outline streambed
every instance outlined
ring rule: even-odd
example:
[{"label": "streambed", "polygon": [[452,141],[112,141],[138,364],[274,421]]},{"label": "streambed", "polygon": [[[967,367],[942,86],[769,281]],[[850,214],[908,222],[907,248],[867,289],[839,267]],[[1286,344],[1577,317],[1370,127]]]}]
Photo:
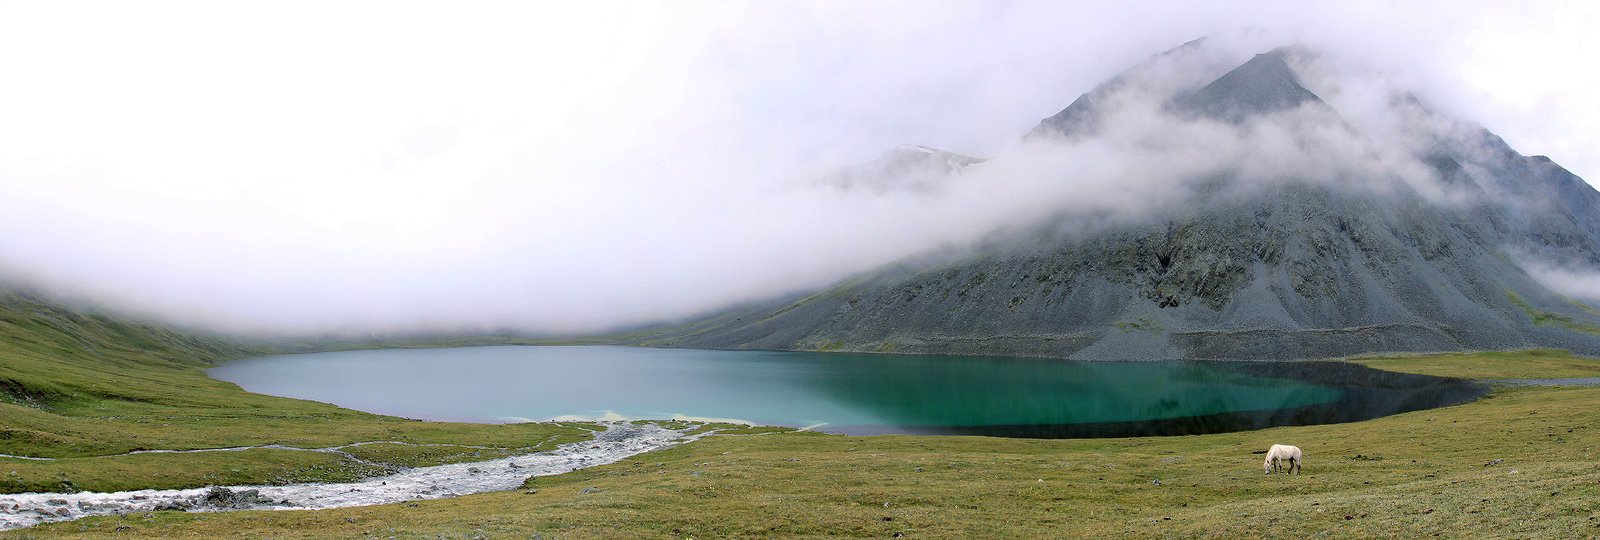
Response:
[{"label": "streambed", "polygon": [[448,497],[518,488],[528,477],[560,474],[587,467],[612,463],[628,457],[692,440],[695,436],[653,424],[611,423],[591,440],[565,444],[552,451],[485,461],[413,468],[394,474],[347,483],[309,483],[284,485],[231,486],[174,490],[143,490],[107,493],[31,493],[0,495],[0,530],[26,527],[45,522],[66,521],[89,516],[139,513],[159,510],[218,511],[261,509],[286,510],[359,506]]}]

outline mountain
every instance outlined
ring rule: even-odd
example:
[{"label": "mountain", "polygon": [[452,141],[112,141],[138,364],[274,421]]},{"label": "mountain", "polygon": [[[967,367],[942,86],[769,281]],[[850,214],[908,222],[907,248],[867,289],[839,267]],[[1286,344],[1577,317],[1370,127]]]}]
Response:
[{"label": "mountain", "polygon": [[866,163],[843,168],[821,178],[817,183],[845,191],[864,190],[880,193],[905,190],[926,191],[937,189],[945,179],[961,173],[965,168],[986,161],[982,159],[919,145],[901,145]]},{"label": "mountain", "polygon": [[[1600,355],[1600,312],[1548,289],[1528,273],[1526,260],[1600,268],[1600,193],[1546,157],[1521,155],[1482,127],[1439,116],[1411,95],[1395,95],[1388,105],[1402,127],[1437,126],[1408,139],[1404,163],[1360,163],[1365,173],[1315,181],[1326,157],[1343,155],[1293,134],[1254,140],[1297,146],[1304,163],[1265,182],[1241,173],[1273,157],[1248,150],[1240,167],[1171,187],[1191,192],[1187,201],[1154,218],[1093,230],[1062,230],[1062,219],[996,240],[954,259],[902,262],[808,295],[738,308],[707,319],[631,334],[625,340],[655,346],[1030,355],[1090,359],[1279,359],[1333,357],[1377,352],[1555,348]],[[1163,111],[1181,117],[1263,131],[1250,123],[1328,118],[1307,131],[1366,137],[1305,84],[1295,65],[1312,53],[1288,48],[1267,51],[1231,68],[1219,63],[1226,55],[1199,40],[1159,55],[1084,94],[1026,135],[1028,141],[1094,140],[1123,103],[1158,96]]]},{"label": "mountain", "polygon": [[1301,85],[1300,80],[1286,61],[1284,48],[1260,54],[1207,85],[1175,101],[1177,106],[1209,116],[1237,122],[1254,115],[1293,108],[1310,103],[1322,104],[1321,99]]}]

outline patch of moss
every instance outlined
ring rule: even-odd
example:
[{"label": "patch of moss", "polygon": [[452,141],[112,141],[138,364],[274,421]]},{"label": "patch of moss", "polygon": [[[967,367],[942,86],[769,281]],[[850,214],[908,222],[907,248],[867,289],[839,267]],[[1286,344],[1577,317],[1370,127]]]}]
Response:
[{"label": "patch of moss", "polygon": [[1164,327],[1160,322],[1147,317],[1142,317],[1132,321],[1120,321],[1112,324],[1113,326],[1125,332],[1142,331],[1153,333],[1160,333]]},{"label": "patch of moss", "polygon": [[[1507,291],[1508,299],[1526,312],[1536,325],[1556,326],[1579,332],[1593,334],[1600,334],[1600,324],[1579,320],[1563,315],[1538,309],[1513,292]],[[1579,303],[1573,302],[1580,307],[1592,312],[1593,310]]]}]

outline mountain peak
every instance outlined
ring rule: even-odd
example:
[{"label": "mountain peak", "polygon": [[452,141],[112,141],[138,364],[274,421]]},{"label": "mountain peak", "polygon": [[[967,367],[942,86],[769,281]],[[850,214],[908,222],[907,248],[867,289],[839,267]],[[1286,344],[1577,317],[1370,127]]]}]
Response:
[{"label": "mountain peak", "polygon": [[1311,102],[1321,103],[1320,98],[1302,86],[1298,77],[1287,62],[1285,49],[1279,48],[1256,56],[1207,85],[1177,100],[1179,107],[1209,116],[1236,122],[1250,115],[1289,109]]},{"label": "mountain peak", "polygon": [[983,159],[920,145],[902,144],[887,151],[872,161],[842,168],[822,178],[820,183],[844,190],[863,189],[879,192],[904,191],[929,191],[937,188],[944,180],[960,174],[966,167],[984,162]]},{"label": "mountain peak", "polygon": [[982,159],[926,146],[910,144],[901,144],[887,152],[879,160],[885,162],[915,162],[932,161],[937,162],[953,170],[985,161]]},{"label": "mountain peak", "polygon": [[986,161],[982,159],[920,145],[902,144],[886,152],[876,160],[866,165],[876,174],[887,177],[908,176],[936,176],[957,174],[965,167]]},{"label": "mountain peak", "polygon": [[1082,94],[1061,111],[1041,121],[1025,138],[1032,138],[1052,136],[1069,137],[1088,136],[1097,129],[1101,114],[1099,102],[1128,84],[1130,79],[1138,79],[1142,72],[1159,71],[1164,63],[1181,64],[1193,64],[1193,57],[1204,54],[1210,38],[1202,37],[1155,55]]}]

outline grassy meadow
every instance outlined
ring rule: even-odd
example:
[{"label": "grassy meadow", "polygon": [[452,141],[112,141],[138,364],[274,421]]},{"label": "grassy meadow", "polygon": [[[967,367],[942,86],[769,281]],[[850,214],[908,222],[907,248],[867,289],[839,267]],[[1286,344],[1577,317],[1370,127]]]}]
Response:
[{"label": "grassy meadow", "polygon": [[[1522,388],[1499,390],[1479,402],[1350,424],[1296,427],[1216,435],[1122,439],[1032,440],[973,437],[843,436],[798,432],[709,437],[694,443],[564,475],[531,479],[524,490],[400,504],[316,511],[258,511],[211,514],[163,513],[87,519],[10,532],[11,537],[311,538],[315,537],[480,538],[649,538],[790,537],[936,538],[1005,537],[1334,537],[1495,536],[1577,538],[1600,535],[1600,404],[1600,388]],[[1274,443],[1298,444],[1306,451],[1304,474],[1263,476],[1259,451]]]},{"label": "grassy meadow", "polygon": [[[969,538],[1080,537],[1333,537],[1498,536],[1580,539],[1600,533],[1600,387],[1499,388],[1478,402],[1361,422],[1200,436],[1062,440],[897,436],[855,437],[783,430],[750,429],[563,475],[530,479],[524,489],[448,499],[319,511],[167,512],[89,518],[0,533],[0,538],[174,537],[179,538],[692,538],[755,537]],[[54,462],[0,458],[0,490],[118,489],[346,479],[381,472],[331,454],[282,450],[187,454],[117,455],[143,448],[183,449],[276,443],[302,447],[332,446],[368,439],[463,445],[424,448],[398,445],[362,447],[365,457],[400,466],[484,458],[541,448],[588,435],[579,426],[546,424],[492,425],[418,422],[345,410],[325,404],[250,394],[202,375],[212,361],[255,352],[93,317],[82,317],[12,297],[0,314],[0,453],[60,458]],[[1594,376],[1600,361],[1547,351],[1356,358],[1379,369],[1483,379]],[[1304,475],[1263,475],[1260,452],[1272,443],[1296,444],[1305,450]]]},{"label": "grassy meadow", "polygon": [[1399,372],[1477,380],[1561,378],[1579,378],[1600,377],[1600,360],[1576,356],[1560,350],[1535,349],[1518,351],[1496,351],[1461,353],[1447,353],[1395,356],[1376,356],[1355,358],[1350,360],[1376,369]]},{"label": "grassy meadow", "polygon": [[[379,473],[390,467],[485,459],[543,449],[590,436],[577,425],[537,424],[496,425],[416,421],[344,409],[325,403],[251,394],[233,384],[206,377],[203,370],[224,359],[265,352],[104,317],[74,313],[21,296],[0,293],[0,454],[52,458],[54,462],[0,457],[0,492],[174,488],[224,484],[347,480]],[[353,450],[378,465],[361,464],[331,453],[265,449],[195,454],[123,454],[148,449],[180,450],[276,444],[301,448],[336,446],[363,441],[447,444],[443,446],[369,445]]]}]

